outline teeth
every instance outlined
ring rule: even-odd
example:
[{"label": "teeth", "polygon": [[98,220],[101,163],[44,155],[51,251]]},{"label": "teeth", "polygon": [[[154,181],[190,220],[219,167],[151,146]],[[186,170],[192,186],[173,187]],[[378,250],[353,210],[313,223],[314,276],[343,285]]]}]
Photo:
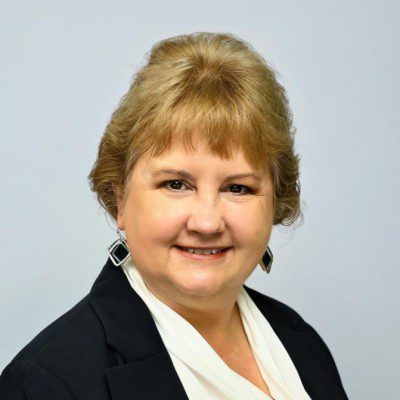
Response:
[{"label": "teeth", "polygon": [[184,250],[186,250],[191,253],[200,254],[215,254],[222,251],[222,248],[221,250],[213,249],[200,249],[188,248]]}]

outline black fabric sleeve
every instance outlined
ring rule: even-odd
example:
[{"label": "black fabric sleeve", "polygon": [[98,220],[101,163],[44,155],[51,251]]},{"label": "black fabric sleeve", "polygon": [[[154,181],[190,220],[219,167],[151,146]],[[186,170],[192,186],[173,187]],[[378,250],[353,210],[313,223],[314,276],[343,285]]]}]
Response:
[{"label": "black fabric sleeve", "polygon": [[343,398],[348,400],[348,398],[343,386],[341,378],[338,369],[331,352],[326,344],[322,338],[314,328],[306,322],[305,323],[308,328],[315,337],[317,342],[320,346],[321,350],[321,354],[325,357],[332,372],[332,373],[335,377],[339,387],[342,392],[343,396]]},{"label": "black fabric sleeve", "polygon": [[78,400],[71,392],[64,382],[44,366],[32,360],[26,361],[12,362],[6,366],[0,377],[0,400]]}]

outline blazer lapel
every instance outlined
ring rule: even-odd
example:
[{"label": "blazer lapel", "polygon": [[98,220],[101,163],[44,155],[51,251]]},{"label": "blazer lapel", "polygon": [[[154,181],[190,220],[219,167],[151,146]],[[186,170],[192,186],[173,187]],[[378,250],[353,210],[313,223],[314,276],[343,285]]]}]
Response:
[{"label": "blazer lapel", "polygon": [[167,351],[151,356],[144,359],[135,361],[119,366],[106,369],[107,378],[113,400],[131,400],[135,399],[152,400],[166,399],[171,400],[189,400],[180,380],[174,368],[169,353]]},{"label": "blazer lapel", "polygon": [[118,361],[117,366],[109,367],[105,371],[111,394],[112,400],[131,400],[136,398],[146,400],[164,399],[169,400],[189,400],[148,308],[141,298],[131,287],[121,267],[115,267],[109,259],[108,260],[92,287],[90,293],[90,301],[91,305],[103,324],[107,344],[116,352]]}]

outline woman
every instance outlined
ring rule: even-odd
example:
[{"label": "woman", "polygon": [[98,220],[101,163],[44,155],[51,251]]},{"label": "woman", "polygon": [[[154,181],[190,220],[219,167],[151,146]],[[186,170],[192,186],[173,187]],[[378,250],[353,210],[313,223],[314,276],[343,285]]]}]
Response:
[{"label": "woman", "polygon": [[117,223],[119,238],[108,248],[108,259],[88,295],[34,338],[3,371],[0,380],[0,399],[112,399],[117,400],[132,399],[260,399],[291,400],[314,399],[334,400],[347,399],[336,365],[328,348],[315,330],[288,306],[243,284],[258,264],[268,273],[272,263],[272,253],[268,246],[272,225],[292,225],[300,216],[299,157],[295,155],[291,115],[284,89],[277,81],[273,71],[249,44],[230,34],[197,33],[165,39],[153,47],[146,64],[136,75],[130,88],[113,114],[99,146],[98,157],[89,176],[91,186],[101,203]]}]

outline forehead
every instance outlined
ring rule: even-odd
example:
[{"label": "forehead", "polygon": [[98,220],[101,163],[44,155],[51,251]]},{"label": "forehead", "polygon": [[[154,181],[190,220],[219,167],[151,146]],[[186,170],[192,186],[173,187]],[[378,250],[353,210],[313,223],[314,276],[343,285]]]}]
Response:
[{"label": "forehead", "polygon": [[194,139],[194,149],[185,148],[183,141],[176,137],[171,138],[170,147],[164,151],[161,155],[155,157],[148,155],[144,155],[137,160],[137,165],[140,169],[153,170],[162,167],[176,168],[176,166],[190,168],[194,170],[215,170],[216,168],[220,170],[225,170],[229,172],[233,169],[238,170],[244,170],[240,172],[255,172],[246,159],[243,152],[240,148],[233,149],[230,158],[221,158],[218,154],[214,154],[204,141]]}]

